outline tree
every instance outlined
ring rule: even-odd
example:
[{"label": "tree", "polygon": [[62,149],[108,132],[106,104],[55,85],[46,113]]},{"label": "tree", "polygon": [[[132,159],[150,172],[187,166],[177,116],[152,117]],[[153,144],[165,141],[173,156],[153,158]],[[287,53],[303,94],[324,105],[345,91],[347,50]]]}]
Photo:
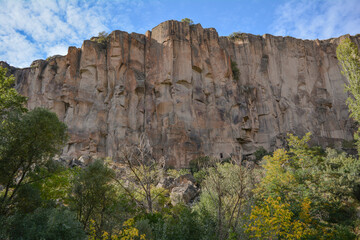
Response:
[{"label": "tree", "polygon": [[57,240],[61,239],[62,240],[72,239],[77,240],[83,240],[87,239],[85,233],[81,227],[81,224],[76,220],[75,214],[64,208],[39,208],[32,213],[26,214],[16,214],[10,217],[5,221],[1,223],[6,226],[5,232],[6,230],[5,236],[0,236],[3,239],[20,239],[35,240],[40,239]]},{"label": "tree", "polygon": [[229,236],[229,231],[230,229],[235,232],[242,226],[241,219],[245,211],[245,207],[251,198],[251,191],[253,184],[251,177],[251,170],[237,164],[229,163],[217,163],[214,167],[210,167],[205,178],[202,183],[202,191],[197,209],[200,215],[207,215],[209,214],[214,221],[217,239],[227,239]]},{"label": "tree", "polygon": [[100,160],[99,159],[79,171],[73,181],[73,188],[70,201],[70,207],[77,213],[77,217],[82,224],[84,229],[89,230],[90,221],[93,221],[93,226],[99,234],[105,231],[110,232],[120,226],[121,228],[121,222],[127,218],[126,214],[128,213],[130,207],[127,200],[122,195],[118,194],[117,190],[114,183],[115,172]]},{"label": "tree", "polygon": [[289,210],[290,205],[282,202],[280,197],[274,199],[270,195],[265,201],[260,204],[260,207],[256,206],[252,209],[250,217],[250,223],[247,227],[247,232],[249,232],[251,238],[264,239],[302,239],[311,234],[310,224],[312,220],[309,213],[310,209],[310,201],[306,198],[302,204],[302,209],[300,215],[300,220],[294,220],[293,216],[294,216],[293,212]]},{"label": "tree", "polygon": [[44,166],[47,162],[52,160],[53,156],[58,153],[67,140],[66,125],[59,121],[56,115],[45,109],[37,108],[25,113],[17,111],[12,111],[7,113],[7,118],[0,123],[0,185],[4,186],[4,190],[0,195],[0,212],[4,214],[8,212],[8,207],[11,207],[11,203],[18,191],[24,185],[32,182],[28,177],[30,173],[34,173],[37,167]]},{"label": "tree", "polygon": [[188,25],[193,25],[194,24],[193,20],[188,18],[185,18],[180,21],[183,22],[190,24]]},{"label": "tree", "polygon": [[134,220],[132,217],[123,223],[123,229],[119,231],[116,233],[111,234],[111,238],[108,237],[110,237],[108,232],[103,232],[99,238],[99,234],[94,226],[95,222],[95,221],[92,220],[90,225],[90,229],[89,240],[118,240],[146,240],[146,238],[145,234],[140,234],[138,229],[134,226]]},{"label": "tree", "polygon": [[19,95],[13,87],[15,80],[13,76],[7,76],[7,69],[0,66],[0,115],[1,119],[3,119],[5,114],[14,111],[21,112],[25,112],[28,110],[23,106],[26,102],[26,97]]},{"label": "tree", "polygon": [[152,213],[163,208],[167,200],[165,196],[167,194],[167,190],[156,186],[159,182],[164,170],[163,168],[165,164],[160,162],[162,160],[157,160],[153,157],[148,143],[144,135],[140,137],[139,145],[126,146],[122,149],[121,156],[121,161],[125,166],[127,170],[125,175],[121,176],[119,173],[115,181],[123,188],[128,195],[137,205],[141,209],[148,213]]},{"label": "tree", "polygon": [[99,32],[97,37],[93,37],[89,40],[94,41],[102,45],[103,48],[107,48],[106,47],[110,39],[110,35],[107,32],[103,31],[101,32]]},{"label": "tree", "polygon": [[[348,38],[346,38],[340,43],[336,50],[337,56],[339,62],[342,67],[342,73],[347,79],[349,83],[345,86],[345,90],[352,95],[347,99],[347,104],[351,113],[350,115],[356,122],[360,123],[360,58],[357,46]],[[358,131],[355,135],[355,137],[358,141],[358,150],[360,149],[359,134],[359,128]]]},{"label": "tree", "polygon": [[358,202],[355,192],[359,185],[360,177],[358,173],[360,170],[360,162],[356,159],[352,157],[348,157],[345,153],[339,153],[334,150],[328,149],[325,152],[317,147],[310,147],[307,143],[310,139],[310,134],[306,134],[303,138],[299,138],[290,134],[288,139],[289,151],[279,149],[271,156],[264,157],[264,176],[255,190],[257,200],[256,205],[261,207],[263,202],[270,197],[273,199],[280,199],[281,204],[289,204],[288,208],[293,214],[292,221],[295,221],[297,216],[301,215],[303,201],[304,202],[307,198],[311,203],[310,215],[313,220],[311,226],[314,230],[314,235],[320,236],[323,231],[331,233],[333,237],[339,235],[338,229],[347,234],[351,235],[351,222],[356,219],[356,212],[354,208]]},{"label": "tree", "polygon": [[[19,191],[23,194],[33,192],[29,187],[20,191],[22,187],[32,183],[36,178],[28,177],[35,174],[39,167],[45,166],[52,158],[56,154],[60,151],[67,139],[66,129],[66,125],[60,122],[55,114],[50,112],[46,109],[38,108],[28,112],[24,105],[26,102],[26,98],[18,94],[13,87],[14,81],[14,76],[7,76],[7,70],[0,67],[0,170],[0,185],[4,186],[0,194],[0,214],[8,214],[13,206],[14,201]],[[17,201],[22,198],[18,196]]]}]

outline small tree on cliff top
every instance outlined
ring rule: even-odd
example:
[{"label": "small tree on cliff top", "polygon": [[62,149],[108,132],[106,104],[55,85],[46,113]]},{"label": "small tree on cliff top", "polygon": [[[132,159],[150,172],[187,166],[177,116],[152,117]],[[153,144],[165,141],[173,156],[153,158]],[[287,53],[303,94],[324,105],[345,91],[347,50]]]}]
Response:
[{"label": "small tree on cliff top", "polygon": [[180,21],[183,22],[190,24],[188,25],[190,25],[194,24],[193,20],[188,18],[185,18]]}]

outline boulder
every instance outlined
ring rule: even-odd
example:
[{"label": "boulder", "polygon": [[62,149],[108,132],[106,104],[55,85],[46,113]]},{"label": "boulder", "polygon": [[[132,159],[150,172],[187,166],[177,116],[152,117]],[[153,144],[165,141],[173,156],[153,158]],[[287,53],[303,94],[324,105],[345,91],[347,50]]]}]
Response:
[{"label": "boulder", "polygon": [[172,205],[176,206],[175,205],[180,203],[189,204],[195,199],[198,194],[198,188],[194,185],[190,183],[185,183],[178,186],[174,187],[171,192],[170,194],[170,198]]}]

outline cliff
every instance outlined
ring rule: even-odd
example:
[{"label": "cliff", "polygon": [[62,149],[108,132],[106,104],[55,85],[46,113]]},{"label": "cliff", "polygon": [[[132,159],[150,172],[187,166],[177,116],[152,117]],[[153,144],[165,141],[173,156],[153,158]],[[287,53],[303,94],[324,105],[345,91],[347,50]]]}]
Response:
[{"label": "cliff", "polygon": [[[11,69],[17,80],[17,88],[19,92],[29,97],[28,107],[44,106],[52,110],[69,126],[70,141],[63,151],[63,155],[72,157],[91,156],[118,158],[120,149],[124,144],[137,142],[140,134],[145,132],[156,156],[165,156],[167,164],[179,167],[186,166],[192,158],[205,155],[225,158],[231,155],[246,157],[250,155],[261,145],[269,150],[283,146],[286,133],[290,132],[301,135],[309,131],[313,132],[313,144],[340,146],[343,140],[352,140],[354,128],[345,103],[347,95],[342,88],[346,80],[341,74],[336,55],[336,48],[341,38],[318,41],[302,40],[289,37],[261,36],[242,34],[234,39],[219,37],[215,29],[203,29],[200,24],[192,25],[175,21],[165,21],[144,35],[115,31],[111,33],[109,42],[105,45],[89,40],[84,41],[81,49],[70,47],[66,56],[56,56],[47,60],[36,60],[29,69]],[[359,46],[360,36],[351,37]]]}]

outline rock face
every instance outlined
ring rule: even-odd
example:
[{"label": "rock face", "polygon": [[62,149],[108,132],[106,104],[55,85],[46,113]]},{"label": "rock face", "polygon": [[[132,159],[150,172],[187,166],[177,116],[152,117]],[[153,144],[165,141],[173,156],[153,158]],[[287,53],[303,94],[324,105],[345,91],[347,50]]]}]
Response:
[{"label": "rock face", "polygon": [[[347,96],[342,88],[346,80],[341,74],[336,57],[336,47],[341,38],[319,41],[300,40],[289,37],[259,36],[244,34],[233,40],[218,35],[215,29],[203,29],[200,24],[192,25],[175,21],[167,21],[148,31],[145,35],[115,31],[111,33],[109,42],[106,46],[86,39],[81,49],[70,47],[66,56],[57,56],[47,60],[36,60],[30,68],[11,70],[17,80],[17,88],[19,92],[29,97],[28,108],[42,106],[51,109],[69,126],[70,141],[63,151],[63,155],[76,157],[80,155],[119,158],[119,150],[125,143],[137,143],[140,133],[146,133],[155,155],[165,156],[167,164],[177,167],[187,166],[190,160],[203,155],[225,158],[231,156],[245,157],[261,146],[269,150],[283,146],[286,133],[290,132],[301,135],[309,131],[313,132],[313,141],[317,144],[339,146],[343,140],[352,140],[353,124],[348,118],[348,112],[345,102]],[[360,36],[350,37],[359,46]]]}]

